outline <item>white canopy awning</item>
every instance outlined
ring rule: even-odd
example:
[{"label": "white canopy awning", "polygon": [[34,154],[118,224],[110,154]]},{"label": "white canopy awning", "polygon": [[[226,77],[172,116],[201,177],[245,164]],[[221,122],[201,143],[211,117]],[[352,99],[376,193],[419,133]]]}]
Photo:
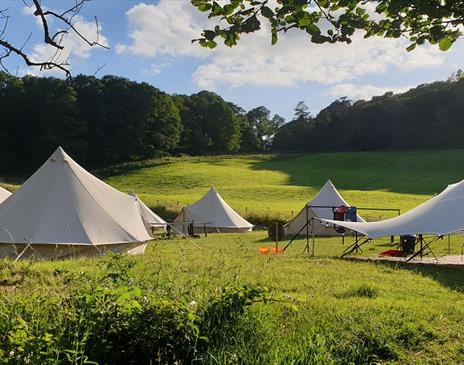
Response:
[{"label": "white canopy awning", "polygon": [[356,231],[370,238],[374,238],[399,235],[418,234],[444,235],[464,230],[464,180],[458,183],[450,185],[442,192],[424,203],[409,211],[397,217],[382,221],[374,222],[346,222],[323,219],[326,223],[335,224]]}]

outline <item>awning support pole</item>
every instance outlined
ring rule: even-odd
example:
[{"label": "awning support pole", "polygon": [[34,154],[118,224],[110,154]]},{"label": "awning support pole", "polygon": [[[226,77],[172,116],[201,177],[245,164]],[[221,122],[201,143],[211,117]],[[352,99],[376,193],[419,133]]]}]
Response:
[{"label": "awning support pole", "polygon": [[361,240],[357,238],[355,242],[346,249],[345,251],[341,256],[341,258],[345,257],[345,256],[350,254],[354,252],[359,250],[362,252],[361,246],[370,241],[370,238],[366,238],[365,240],[360,243],[357,243]]},{"label": "awning support pole", "polygon": [[437,262],[438,260],[438,259],[432,250],[430,246],[433,243],[437,240],[443,236],[437,236],[432,239],[428,243],[424,240],[422,235],[419,235],[419,241],[420,239],[421,246],[420,250],[411,255],[406,261],[407,262],[411,261],[413,259],[419,255],[420,255],[422,260],[423,254],[427,248],[434,257]]}]

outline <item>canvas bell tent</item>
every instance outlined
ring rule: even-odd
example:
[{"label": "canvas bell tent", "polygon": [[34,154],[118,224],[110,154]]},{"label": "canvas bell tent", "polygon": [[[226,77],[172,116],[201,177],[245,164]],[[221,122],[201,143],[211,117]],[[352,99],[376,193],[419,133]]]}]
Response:
[{"label": "canvas bell tent", "polygon": [[[333,219],[334,217],[333,208],[342,207],[349,207],[348,203],[343,198],[338,192],[330,180],[328,180],[316,196],[316,197],[306,204],[296,216],[289,222],[285,226],[285,233],[288,235],[304,235],[309,234],[330,236],[339,234],[334,228],[333,224],[327,224],[317,220],[311,220],[313,218],[318,218]],[[356,220],[364,223],[364,219],[357,215],[356,216]],[[310,220],[312,226],[308,226],[308,232],[306,231],[305,227]]]},{"label": "canvas bell tent", "polygon": [[328,223],[333,223],[358,232],[372,239],[375,238],[388,236],[417,235],[427,234],[439,236],[464,231],[464,216],[462,211],[464,204],[464,180],[455,184],[449,185],[439,194],[424,203],[397,217],[377,222],[335,222],[331,220],[327,220]]},{"label": "canvas bell tent", "polygon": [[9,191],[1,187],[0,188],[0,203],[1,203],[6,200],[6,199],[12,195]]},{"label": "canvas bell tent", "polygon": [[127,251],[131,254],[143,253],[147,241],[151,239],[148,227],[141,217],[137,203],[133,198],[113,188],[86,171],[67,155],[62,148],[58,148],[52,155],[13,195],[0,205],[0,256],[19,258],[34,256],[45,258],[56,258],[77,255],[94,256],[109,251]]},{"label": "canvas bell tent", "polygon": [[244,233],[252,230],[253,225],[244,219],[227,204],[213,186],[203,197],[193,204],[183,208],[179,214],[175,219],[173,223],[174,229],[187,235],[189,224],[193,224],[195,233],[202,233],[206,227],[208,232],[225,233]]},{"label": "canvas bell tent", "polygon": [[141,216],[148,225],[154,230],[166,229],[167,222],[160,217],[149,208],[144,203],[136,194],[135,192],[130,192],[129,195],[134,198],[136,202]]}]

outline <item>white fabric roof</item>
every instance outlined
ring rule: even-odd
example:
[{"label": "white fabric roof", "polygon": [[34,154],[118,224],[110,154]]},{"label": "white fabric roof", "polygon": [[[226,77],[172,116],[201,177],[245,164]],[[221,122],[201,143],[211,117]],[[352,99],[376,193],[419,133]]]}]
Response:
[{"label": "white fabric roof", "polygon": [[203,226],[204,222],[206,227],[217,228],[246,229],[252,229],[253,225],[244,219],[227,204],[213,186],[201,199],[189,206],[183,208],[182,212],[177,216],[174,222],[197,222]]},{"label": "white fabric roof", "polygon": [[137,203],[139,210],[140,214],[149,226],[157,228],[166,228],[167,224],[167,222],[160,217],[149,208],[144,203],[137,195],[135,192],[130,192],[129,195],[133,197]]},{"label": "white fabric roof", "polygon": [[464,230],[464,216],[463,212],[464,202],[464,180],[458,183],[450,185],[439,194],[424,203],[409,211],[397,217],[382,221],[374,222],[355,223],[326,220],[327,222],[332,223],[354,230],[372,238],[396,235],[419,234],[443,235]]},{"label": "white fabric roof", "polygon": [[139,213],[137,204],[133,198],[113,188],[95,177],[82,168],[59,147],[45,163],[28,179],[18,191],[0,205],[0,243],[64,244],[106,244],[144,242],[151,239],[147,229]]},{"label": "white fabric roof", "polygon": [[7,199],[8,197],[12,195],[9,191],[1,187],[0,188],[0,203],[1,203]]},{"label": "white fabric roof", "polygon": [[[305,225],[308,219],[314,218],[333,219],[333,213],[332,208],[343,206],[349,207],[349,205],[339,193],[330,180],[327,181],[316,196],[307,204],[308,208],[308,217],[306,217],[306,206],[285,226],[286,234],[297,234]],[[314,233],[311,229],[309,233],[313,233],[317,235],[335,235],[338,233],[330,226],[328,226],[317,221],[313,221],[313,225]],[[364,222],[363,218],[357,215],[357,221]],[[313,206],[324,206],[329,208],[318,208]],[[305,230],[300,234],[306,234]]]}]

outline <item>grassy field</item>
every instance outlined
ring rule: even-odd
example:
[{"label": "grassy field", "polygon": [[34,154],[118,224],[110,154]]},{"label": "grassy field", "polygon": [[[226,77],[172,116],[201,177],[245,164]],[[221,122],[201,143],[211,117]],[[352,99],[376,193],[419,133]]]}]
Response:
[{"label": "grassy field", "polygon": [[[9,340],[0,344],[17,355],[6,358],[13,363],[28,363],[24,360],[28,355],[32,364],[41,352],[53,357],[47,363],[82,363],[84,352],[89,360],[100,360],[91,346],[95,341],[115,353],[120,350],[115,339],[121,338],[127,351],[138,349],[142,341],[152,341],[157,345],[166,323],[150,322],[150,312],[162,303],[195,303],[200,308],[211,308],[211,302],[225,289],[247,287],[265,289],[267,300],[251,299],[239,319],[229,327],[227,315],[222,312],[220,321],[215,325],[206,349],[197,354],[196,363],[223,364],[237,363],[256,364],[349,364],[395,363],[406,364],[450,364],[464,362],[464,352],[462,319],[464,315],[464,272],[459,270],[351,262],[329,257],[343,249],[338,239],[319,239],[318,255],[314,258],[302,253],[305,241],[300,239],[282,256],[258,255],[258,247],[272,245],[261,231],[245,235],[214,235],[194,241],[200,248],[188,240],[158,240],[150,244],[145,255],[132,259],[135,266],[119,264],[125,270],[105,269],[108,259],[81,259],[53,262],[23,262],[15,264],[0,260],[0,271],[2,279],[0,309],[0,338]],[[73,338],[74,358],[58,362],[69,337]],[[142,327],[138,333],[127,332],[125,321],[129,313],[137,318],[128,322]],[[93,307],[83,309],[76,298],[83,294]],[[111,346],[98,342],[94,337],[107,338]],[[169,332],[169,341],[176,345],[176,335]],[[158,309],[158,322],[168,314]],[[83,317],[80,329],[72,319]],[[119,282],[109,282],[102,278],[114,278],[119,276]],[[155,304],[148,304],[146,297],[156,298]],[[122,308],[114,320],[117,306]],[[105,330],[98,326],[103,320]],[[148,354],[146,346],[141,348]]]},{"label": "grassy field", "polygon": [[[198,199],[213,185],[218,189],[223,197],[238,211],[244,215],[260,215],[267,214],[288,219],[318,192],[327,179],[331,180],[349,203],[358,207],[397,208],[405,211],[428,199],[432,195],[442,190],[447,184],[459,181],[464,177],[464,150],[449,150],[447,151],[407,152],[364,152],[276,156],[218,157],[198,157],[155,160],[137,164],[129,164],[105,171],[109,183],[119,189],[126,191],[133,189],[152,206],[160,204],[177,209]],[[379,219],[379,213],[371,211],[363,211],[368,218]]]},{"label": "grassy field", "polygon": [[[272,245],[264,231],[241,235],[210,235],[194,241],[182,239],[158,239],[150,243],[145,255],[133,258],[113,257],[45,262],[17,262],[0,259],[0,362],[26,364],[144,363],[150,363],[147,358],[161,363],[242,364],[372,364],[376,363],[423,364],[452,364],[464,362],[464,271],[433,267],[353,262],[336,258],[344,249],[340,238],[317,238],[315,258],[302,252],[307,241],[299,239],[281,256],[259,255],[259,247]],[[196,200],[213,184],[233,207],[240,211],[291,216],[330,178],[350,203],[360,206],[397,207],[405,211],[424,201],[447,185],[464,178],[464,150],[449,151],[324,154],[286,156],[208,157],[164,159],[120,166],[98,172],[112,185],[122,190],[134,189],[152,206],[163,203],[173,209]],[[359,255],[371,255],[392,247],[387,238],[369,243]],[[433,245],[436,255],[448,255],[448,242],[446,238]],[[451,238],[451,254],[461,254],[462,235]]]}]

